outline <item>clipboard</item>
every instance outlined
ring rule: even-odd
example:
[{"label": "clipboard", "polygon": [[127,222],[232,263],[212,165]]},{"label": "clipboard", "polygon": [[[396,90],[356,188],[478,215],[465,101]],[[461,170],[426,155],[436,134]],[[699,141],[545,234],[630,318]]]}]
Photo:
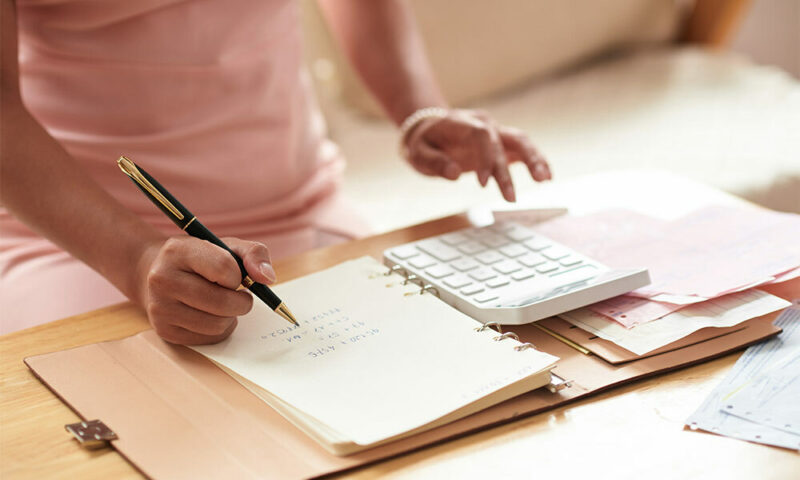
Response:
[{"label": "clipboard", "polygon": [[541,388],[436,429],[344,457],[333,456],[204,357],[188,348],[166,344],[152,330],[127,338],[24,359],[33,373],[84,420],[99,419],[117,435],[110,445],[150,478],[312,478],[353,469],[555,408],[632,381],[709,360],[745,347],[781,332],[771,323],[777,312],[724,329],[705,329],[644,356],[635,356],[604,340],[588,338],[584,332],[559,319],[551,318],[534,324],[512,327],[520,340],[561,358],[553,373],[570,382],[570,388],[548,390]]}]

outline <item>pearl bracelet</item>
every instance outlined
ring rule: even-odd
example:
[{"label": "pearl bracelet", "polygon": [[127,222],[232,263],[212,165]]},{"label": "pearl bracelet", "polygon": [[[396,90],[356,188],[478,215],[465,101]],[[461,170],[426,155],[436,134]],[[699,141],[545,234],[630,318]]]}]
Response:
[{"label": "pearl bracelet", "polygon": [[405,144],[406,137],[411,130],[424,120],[431,118],[443,118],[447,116],[449,111],[448,109],[440,107],[426,107],[417,110],[407,117],[400,125],[400,136],[399,145],[401,156],[406,157],[407,155]]}]

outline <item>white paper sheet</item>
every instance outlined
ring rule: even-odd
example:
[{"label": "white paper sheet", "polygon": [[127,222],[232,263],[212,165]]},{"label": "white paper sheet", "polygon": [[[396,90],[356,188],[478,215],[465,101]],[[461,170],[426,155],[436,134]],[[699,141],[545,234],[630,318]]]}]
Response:
[{"label": "white paper sheet", "polygon": [[477,322],[429,294],[421,295],[417,285],[402,286],[398,275],[384,276],[386,268],[372,258],[365,257],[277,286],[274,290],[292,310],[300,323],[299,327],[290,326],[258,301],[248,315],[240,317],[238,327],[229,339],[215,345],[194,347],[197,351],[243,376],[337,433],[340,437],[365,446],[426,424],[506,386],[551,367],[558,358],[536,350],[515,351],[516,340],[492,341],[498,333],[488,330],[476,333]]},{"label": "white paper sheet", "polygon": [[748,291],[732,294],[705,302],[685,307],[660,319],[628,329],[608,318],[585,308],[564,313],[559,316],[576,326],[614,343],[638,355],[644,354],[675,341],[705,327],[729,327],[750,319],[787,307],[791,303],[778,297],[756,290]]},{"label": "white paper sheet", "polygon": [[492,209],[484,205],[470,208],[467,212],[467,216],[473,226],[478,227],[488,226],[496,222],[513,222],[525,225],[531,225],[546,221],[567,214],[568,210],[562,207],[542,208],[530,208],[517,205],[508,205]]},{"label": "white paper sheet", "polygon": [[758,376],[734,392],[723,407],[724,412],[756,423],[800,436],[800,344],[793,348],[787,347],[790,351],[787,359],[778,363],[762,375]]},{"label": "white paper sheet", "polygon": [[[697,410],[685,422],[691,429],[698,429],[743,440],[786,448],[800,450],[800,436],[785,430],[770,427],[727,413],[727,406],[737,391],[770,369],[784,358],[787,352],[792,352],[800,348],[800,306],[793,306],[780,314],[773,324],[782,328],[783,332],[778,336],[748,348],[721,383],[716,387]],[[795,396],[794,405],[798,404]]]}]

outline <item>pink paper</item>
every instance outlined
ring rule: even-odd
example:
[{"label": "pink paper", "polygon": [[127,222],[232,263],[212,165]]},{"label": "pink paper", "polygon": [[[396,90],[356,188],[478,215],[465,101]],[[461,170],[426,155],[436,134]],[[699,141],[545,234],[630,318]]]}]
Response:
[{"label": "pink paper", "polygon": [[[652,281],[651,285],[632,291],[628,296],[647,298],[662,294],[706,299],[762,284],[784,280],[797,275],[800,264],[800,216],[761,209],[714,206],[698,210],[678,220],[667,222],[624,210],[611,210],[581,217],[564,216],[535,226],[536,230],[614,268],[648,268]],[[598,307],[604,314],[626,325],[652,320],[662,312],[669,313],[669,304],[638,303],[626,298]]]}]

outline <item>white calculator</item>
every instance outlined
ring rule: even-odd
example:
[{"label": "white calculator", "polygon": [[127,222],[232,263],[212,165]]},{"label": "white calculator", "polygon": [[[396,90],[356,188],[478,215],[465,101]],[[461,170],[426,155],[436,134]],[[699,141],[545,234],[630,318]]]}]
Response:
[{"label": "white calculator", "polygon": [[417,282],[438,294],[441,299],[466,314],[482,322],[496,322],[502,324],[526,324],[616,296],[649,284],[650,278],[646,269],[614,270],[596,261],[517,223],[504,222],[478,228],[469,228],[390,248],[384,252],[384,263],[409,281]]}]

